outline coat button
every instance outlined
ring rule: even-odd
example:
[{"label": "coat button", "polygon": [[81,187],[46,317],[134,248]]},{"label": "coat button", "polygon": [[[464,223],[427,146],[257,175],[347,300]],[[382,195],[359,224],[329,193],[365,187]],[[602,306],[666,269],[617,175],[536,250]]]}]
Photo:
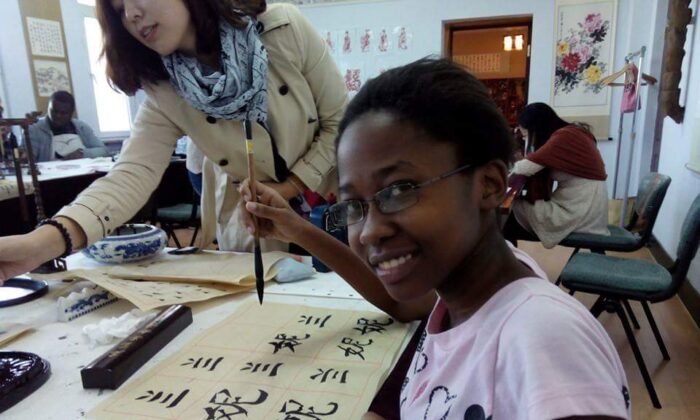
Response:
[{"label": "coat button", "polygon": [[289,91],[289,89],[287,85],[282,85],[279,89],[279,93],[282,95],[286,95]]},{"label": "coat button", "polygon": [[207,122],[211,124],[215,124],[216,122],[216,118],[212,116],[207,116],[206,119]]},{"label": "coat button", "polygon": [[225,166],[229,164],[227,163],[229,163],[227,159],[222,159],[219,161],[219,165],[221,166]]}]

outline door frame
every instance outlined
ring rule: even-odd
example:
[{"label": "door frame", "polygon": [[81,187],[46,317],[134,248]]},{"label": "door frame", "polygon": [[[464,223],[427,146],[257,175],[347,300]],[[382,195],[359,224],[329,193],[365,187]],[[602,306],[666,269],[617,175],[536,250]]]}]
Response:
[{"label": "door frame", "polygon": [[460,30],[489,29],[516,26],[527,26],[528,30],[526,62],[525,87],[525,93],[526,103],[529,103],[530,64],[531,60],[531,45],[533,26],[533,15],[513,15],[488,18],[475,18],[451,20],[443,21],[442,57],[450,59],[452,56],[452,43],[453,33]]}]

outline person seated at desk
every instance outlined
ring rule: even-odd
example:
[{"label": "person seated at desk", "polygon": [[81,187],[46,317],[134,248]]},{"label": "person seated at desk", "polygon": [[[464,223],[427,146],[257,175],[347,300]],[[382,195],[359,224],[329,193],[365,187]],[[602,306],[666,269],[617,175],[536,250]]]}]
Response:
[{"label": "person seated at desk", "polygon": [[[560,118],[551,107],[543,103],[533,103],[524,108],[518,119],[519,129],[534,147],[534,151],[515,163],[512,174],[529,177],[525,186],[526,196],[515,201],[513,211],[504,228],[504,236],[510,240],[524,239],[531,240],[539,238],[545,248],[552,248],[572,232],[590,233],[608,235],[608,200],[605,165],[597,148],[595,138],[585,126],[569,123]],[[553,181],[557,181],[557,188],[552,192]]]},{"label": "person seated at desk", "polygon": [[75,110],[75,101],[73,96],[65,91],[57,91],[51,95],[48,106],[48,115],[29,127],[29,135],[35,161],[40,162],[60,159],[65,160],[108,156],[108,152],[102,141],[96,137],[91,127],[84,122],[72,117]]}]

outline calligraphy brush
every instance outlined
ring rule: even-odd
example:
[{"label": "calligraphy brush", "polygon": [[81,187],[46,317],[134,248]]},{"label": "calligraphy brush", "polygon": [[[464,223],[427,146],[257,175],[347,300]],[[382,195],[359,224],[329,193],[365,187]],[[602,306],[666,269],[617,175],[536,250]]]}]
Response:
[{"label": "calligraphy brush", "polygon": [[[262,305],[264,286],[264,274],[258,229],[257,219],[253,215],[253,220],[255,225],[254,242],[254,262],[256,282],[256,288],[259,301]],[[257,201],[257,197],[254,173],[254,168],[252,132],[251,124],[249,119],[244,119],[244,125],[246,140],[246,147],[248,167],[248,173],[249,183],[252,200]]]}]

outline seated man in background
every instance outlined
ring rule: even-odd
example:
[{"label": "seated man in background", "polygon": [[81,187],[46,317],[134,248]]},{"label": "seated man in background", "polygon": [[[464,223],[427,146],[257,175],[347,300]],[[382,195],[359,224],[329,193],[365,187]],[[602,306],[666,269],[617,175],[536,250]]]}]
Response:
[{"label": "seated man in background", "polygon": [[72,95],[65,91],[57,91],[51,95],[48,106],[48,115],[29,127],[29,133],[35,161],[40,162],[60,159],[64,160],[107,156],[108,152],[102,141],[97,138],[90,126],[80,120],[72,118],[75,110],[75,101]]}]

